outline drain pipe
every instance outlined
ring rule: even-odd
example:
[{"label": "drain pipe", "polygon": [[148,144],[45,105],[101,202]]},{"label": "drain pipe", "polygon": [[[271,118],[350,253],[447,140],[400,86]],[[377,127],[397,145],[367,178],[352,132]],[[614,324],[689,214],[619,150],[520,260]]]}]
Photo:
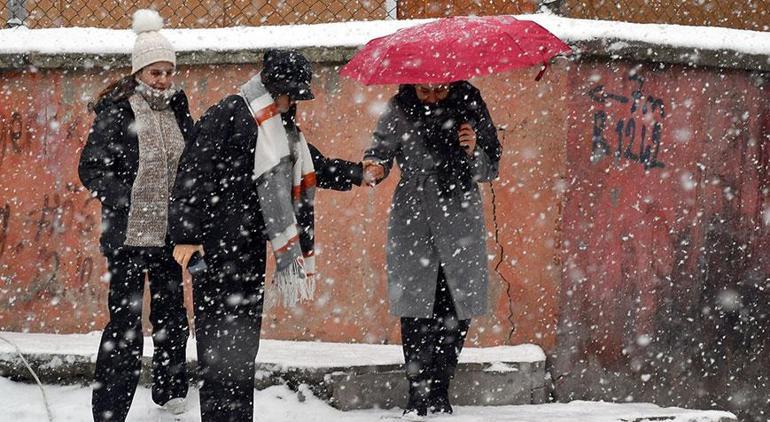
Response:
[{"label": "drain pipe", "polygon": [[397,0],[384,0],[384,6],[387,20],[398,20],[398,15],[397,11],[398,7],[398,3]]},{"label": "drain pipe", "polygon": [[544,13],[548,13],[560,16],[563,16],[562,11],[564,0],[539,0],[537,10]]}]

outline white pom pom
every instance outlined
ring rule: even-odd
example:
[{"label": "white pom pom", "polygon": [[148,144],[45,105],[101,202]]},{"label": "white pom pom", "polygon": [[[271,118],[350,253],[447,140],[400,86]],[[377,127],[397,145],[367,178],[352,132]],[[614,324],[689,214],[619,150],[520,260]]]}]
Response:
[{"label": "white pom pom", "polygon": [[132,28],[134,32],[138,34],[144,32],[157,31],[163,28],[163,18],[159,15],[157,11],[149,9],[140,9],[135,12],[133,16],[133,23]]}]

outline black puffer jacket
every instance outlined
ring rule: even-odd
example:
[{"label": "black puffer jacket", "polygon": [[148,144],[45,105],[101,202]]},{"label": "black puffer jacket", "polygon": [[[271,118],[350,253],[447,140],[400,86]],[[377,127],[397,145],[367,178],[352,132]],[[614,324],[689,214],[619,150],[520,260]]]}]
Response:
[{"label": "black puffer jacket", "polygon": [[[197,138],[186,149],[181,158],[170,211],[171,235],[175,244],[203,244],[205,251],[225,253],[229,250],[237,250],[252,242],[264,242],[263,225],[256,184],[253,179],[254,159],[258,129],[243,97],[236,95],[231,95],[209,109],[196,125]],[[337,190],[350,190],[353,184],[360,185],[363,174],[361,164],[343,160],[326,158],[313,146],[309,145],[315,169],[318,187]]]},{"label": "black puffer jacket", "polygon": [[[103,253],[108,254],[124,245],[133,184],[137,174],[139,163],[139,146],[136,131],[132,128],[135,118],[133,111],[127,98],[116,100],[105,97],[95,107],[96,116],[86,143],[81,154],[78,171],[81,182],[102,203],[102,232],[100,240]],[[194,122],[190,114],[187,97],[183,91],[179,91],[172,97],[170,105],[174,113],[185,141],[188,145],[194,138]]]}]

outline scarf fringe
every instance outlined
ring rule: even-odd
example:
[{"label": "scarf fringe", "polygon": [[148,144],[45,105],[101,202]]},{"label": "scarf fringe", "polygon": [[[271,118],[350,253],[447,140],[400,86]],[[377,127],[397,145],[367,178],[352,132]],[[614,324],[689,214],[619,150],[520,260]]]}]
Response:
[{"label": "scarf fringe", "polygon": [[265,308],[270,309],[280,301],[283,306],[288,308],[296,306],[299,303],[313,299],[316,288],[316,281],[314,275],[307,275],[304,264],[303,258],[299,257],[294,260],[291,264],[284,269],[275,273],[272,283],[272,288],[266,289]]}]

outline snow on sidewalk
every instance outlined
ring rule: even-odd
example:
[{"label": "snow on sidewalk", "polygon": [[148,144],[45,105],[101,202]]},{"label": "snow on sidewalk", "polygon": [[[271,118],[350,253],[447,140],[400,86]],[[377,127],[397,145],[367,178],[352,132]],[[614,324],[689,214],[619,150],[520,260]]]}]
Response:
[{"label": "snow on sidewalk", "polygon": [[[672,416],[665,421],[685,422],[717,422],[735,420],[735,416],[728,412],[712,411],[696,411],[674,408],[662,408],[652,404],[640,403],[620,404],[577,401],[565,404],[528,405],[491,407],[457,407],[453,416],[428,418],[432,422],[604,422],[632,421],[644,418]],[[255,421],[284,422],[296,421],[311,422],[343,421],[348,422],[370,422],[400,416],[400,409],[380,410],[367,410],[343,412],[333,408],[315,397],[307,390],[302,390],[301,396],[284,386],[276,386],[255,392]],[[40,391],[36,385],[20,384],[0,377],[0,420],[19,422],[40,422],[48,420]],[[88,386],[45,386],[46,393],[55,422],[89,420],[91,413],[90,405],[91,391]],[[187,413],[176,419],[165,413],[152,403],[150,390],[141,386],[137,391],[127,422],[159,422],[172,421],[191,422],[200,421],[198,406],[198,391],[192,388],[188,396],[191,408]]]},{"label": "snow on sidewalk", "polygon": [[[568,404],[468,407],[457,407],[455,416],[430,418],[431,421],[478,422],[510,421],[515,422],[604,422],[668,416],[679,422],[718,422],[736,419],[731,413],[715,411],[696,411],[673,408],[662,408],[653,404],[637,403],[618,404],[576,401]],[[402,364],[404,359],[399,345],[380,345],[262,340],[257,362],[284,367],[320,368]],[[345,421],[354,422],[375,421],[400,415],[400,409],[340,411],[314,396],[304,386],[300,395],[284,386],[275,386],[255,391],[255,413],[258,421]],[[49,355],[77,357],[94,361],[101,333],[64,335],[0,332],[0,337],[10,341],[28,355]],[[38,422],[47,420],[42,394],[36,385],[13,382],[0,377],[0,421]],[[90,386],[59,386],[45,385],[45,389],[55,421],[84,421],[90,418]],[[460,361],[477,363],[502,362],[542,362],[546,356],[537,345],[522,345],[485,348],[465,348]],[[139,386],[128,422],[175,421],[152,403],[149,389]],[[189,397],[192,409],[178,421],[186,422],[199,421],[198,394],[197,389],[191,389]],[[8,357],[15,354],[15,348],[0,341],[0,354]],[[188,360],[195,359],[194,344],[191,340],[188,344]],[[151,356],[151,340],[146,337],[144,355]]]}]

